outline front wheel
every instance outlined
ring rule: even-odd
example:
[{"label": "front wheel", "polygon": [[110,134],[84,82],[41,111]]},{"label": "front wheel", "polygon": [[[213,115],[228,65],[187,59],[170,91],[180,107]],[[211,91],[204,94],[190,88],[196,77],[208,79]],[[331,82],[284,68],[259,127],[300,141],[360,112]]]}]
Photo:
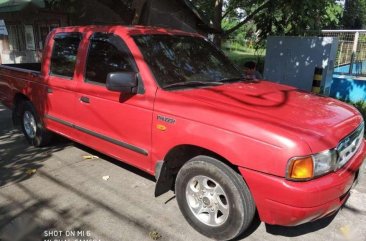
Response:
[{"label": "front wheel", "polygon": [[254,218],[255,210],[255,205],[250,192],[242,177],[231,168],[219,160],[206,156],[197,156],[189,161],[182,167],[177,176],[175,189],[179,207],[182,213],[191,226],[204,235],[211,238],[219,240],[229,240],[238,236],[248,228]]}]

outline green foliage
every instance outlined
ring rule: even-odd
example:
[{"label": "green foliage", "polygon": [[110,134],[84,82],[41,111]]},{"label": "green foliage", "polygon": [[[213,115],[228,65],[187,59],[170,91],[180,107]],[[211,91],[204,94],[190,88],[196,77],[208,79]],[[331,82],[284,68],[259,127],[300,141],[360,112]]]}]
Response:
[{"label": "green foliage", "polygon": [[[263,41],[269,35],[303,35],[305,30],[320,30],[324,28],[336,28],[340,25],[340,21],[342,17],[343,6],[336,0],[269,0],[265,1],[261,0],[248,0],[244,1],[236,0],[218,0],[214,1],[194,0],[189,0],[195,7],[203,12],[213,23],[215,18],[221,19],[221,27],[220,25],[221,36],[225,38],[235,39],[238,32],[256,33],[256,38]],[[220,16],[217,16],[217,7],[221,5],[214,5],[215,2],[223,2]],[[253,25],[250,29],[245,27],[249,24]]]},{"label": "green foliage", "polygon": [[343,18],[343,24],[344,28],[349,29],[361,29],[365,27],[366,27],[366,0],[346,0],[345,2],[345,6]]},{"label": "green foliage", "polygon": [[[354,103],[350,102],[347,103],[353,105],[360,113],[362,116],[364,121],[365,119],[366,121],[366,101],[362,100]],[[364,134],[364,137],[366,137],[366,131]]]},{"label": "green foliage", "polygon": [[358,110],[361,114],[362,115],[364,120],[366,120],[366,101],[362,100],[354,103],[352,102],[347,102],[352,105],[356,108],[358,109]]},{"label": "green foliage", "polygon": [[264,39],[269,35],[292,35],[294,36],[303,35],[305,31],[309,30],[318,31],[324,28],[335,27],[339,25],[342,11],[342,6],[334,0],[313,1],[303,0],[274,0],[269,3],[268,9],[255,16],[254,20],[258,29],[260,30],[259,38]]},{"label": "green foliage", "polygon": [[333,28],[337,28],[340,26],[343,15],[343,6],[340,4],[330,4],[326,9],[326,13],[324,17],[324,27]]}]

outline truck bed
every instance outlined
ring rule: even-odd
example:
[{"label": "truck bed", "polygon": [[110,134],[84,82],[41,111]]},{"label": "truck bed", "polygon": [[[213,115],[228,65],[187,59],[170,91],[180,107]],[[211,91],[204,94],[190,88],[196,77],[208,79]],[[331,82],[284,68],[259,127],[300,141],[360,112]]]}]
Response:
[{"label": "truck bed", "polygon": [[24,63],[20,64],[0,64],[0,101],[4,103],[7,107],[12,108],[14,97],[14,92],[22,92],[26,88],[33,88],[32,83],[37,82],[41,82],[39,81],[43,78],[39,78],[41,71],[41,63]]},{"label": "truck bed", "polygon": [[23,63],[19,64],[2,64],[1,67],[3,67],[8,68],[6,67],[14,68],[18,70],[32,71],[39,72],[41,71],[41,63]]}]

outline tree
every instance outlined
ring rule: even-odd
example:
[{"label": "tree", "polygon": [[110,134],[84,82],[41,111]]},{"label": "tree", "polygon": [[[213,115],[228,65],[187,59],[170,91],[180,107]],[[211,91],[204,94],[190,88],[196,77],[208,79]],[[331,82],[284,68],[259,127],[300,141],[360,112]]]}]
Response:
[{"label": "tree", "polygon": [[[335,26],[339,24],[339,20],[342,12],[342,5],[335,0],[265,0],[267,1],[251,0],[244,1],[236,0],[214,0],[210,1],[204,0],[189,0],[194,4],[196,8],[200,10],[210,18],[214,28],[221,34],[218,34],[215,42],[219,45],[222,38],[226,38],[249,22],[253,20],[259,34],[259,39],[264,39],[270,34],[287,34],[296,35],[303,34],[305,30],[319,30],[326,26]],[[226,24],[229,22],[235,22],[235,24]]]},{"label": "tree", "polygon": [[346,0],[345,2],[345,6],[343,18],[343,24],[344,28],[349,29],[361,29],[366,26],[366,0]]},{"label": "tree", "polygon": [[[251,20],[268,6],[271,0],[262,1],[254,0],[245,1],[235,0],[190,0],[191,3],[209,19],[211,20],[213,26],[212,27],[217,30],[218,34],[215,35],[214,42],[219,46],[222,38],[227,38],[231,34],[239,29]],[[227,26],[231,26],[228,28],[224,28],[225,22]],[[235,24],[227,24],[230,22],[235,22]]]},{"label": "tree", "polygon": [[[219,47],[222,39],[226,39],[236,34],[239,29],[243,30],[243,27],[249,23],[255,26],[255,31],[259,40],[264,40],[269,34],[286,35],[301,35],[307,30],[319,30],[325,27],[335,27],[339,25],[339,21],[342,11],[342,6],[338,0],[181,0],[182,2],[189,3],[194,6],[194,10],[198,12],[205,17],[215,30],[215,36],[214,41]],[[81,12],[87,5],[93,9],[98,8],[100,22],[107,17],[111,18],[111,14],[100,13],[104,9],[108,8],[115,15],[121,20],[121,23],[129,24],[134,15],[133,5],[149,1],[147,0],[45,0],[46,6],[52,9],[59,9],[66,10],[80,20],[81,16],[86,15]],[[355,1],[360,2],[365,2],[366,0],[348,0],[347,2]]]},{"label": "tree", "polygon": [[271,1],[266,11],[255,16],[254,20],[259,31],[260,31],[259,38],[262,39],[271,34],[284,35],[295,35],[293,36],[303,35],[307,31],[319,31],[324,28],[335,27],[339,25],[342,11],[342,7],[337,1],[329,0],[318,1],[298,0],[274,0],[276,1]]}]

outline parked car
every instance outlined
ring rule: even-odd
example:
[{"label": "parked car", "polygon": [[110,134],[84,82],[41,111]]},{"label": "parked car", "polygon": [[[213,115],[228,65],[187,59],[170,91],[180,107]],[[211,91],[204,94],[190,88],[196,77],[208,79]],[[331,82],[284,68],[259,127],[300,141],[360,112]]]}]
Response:
[{"label": "parked car", "polygon": [[234,239],[248,229],[257,211],[261,220],[269,224],[292,226],[315,220],[336,212],[346,200],[357,177],[366,152],[363,136],[364,124],[360,113],[354,108],[337,100],[301,91],[295,88],[262,80],[252,81],[244,79],[243,75],[223,54],[207,40],[197,34],[151,27],[97,26],[56,28],[48,35],[41,64],[20,64],[0,65],[0,98],[5,105],[13,110],[13,121],[20,125],[27,140],[34,146],[43,146],[49,142],[53,132],[62,135],[143,170],[157,177],[155,196],[174,189],[180,210],[191,226],[207,237],[222,240]]}]

